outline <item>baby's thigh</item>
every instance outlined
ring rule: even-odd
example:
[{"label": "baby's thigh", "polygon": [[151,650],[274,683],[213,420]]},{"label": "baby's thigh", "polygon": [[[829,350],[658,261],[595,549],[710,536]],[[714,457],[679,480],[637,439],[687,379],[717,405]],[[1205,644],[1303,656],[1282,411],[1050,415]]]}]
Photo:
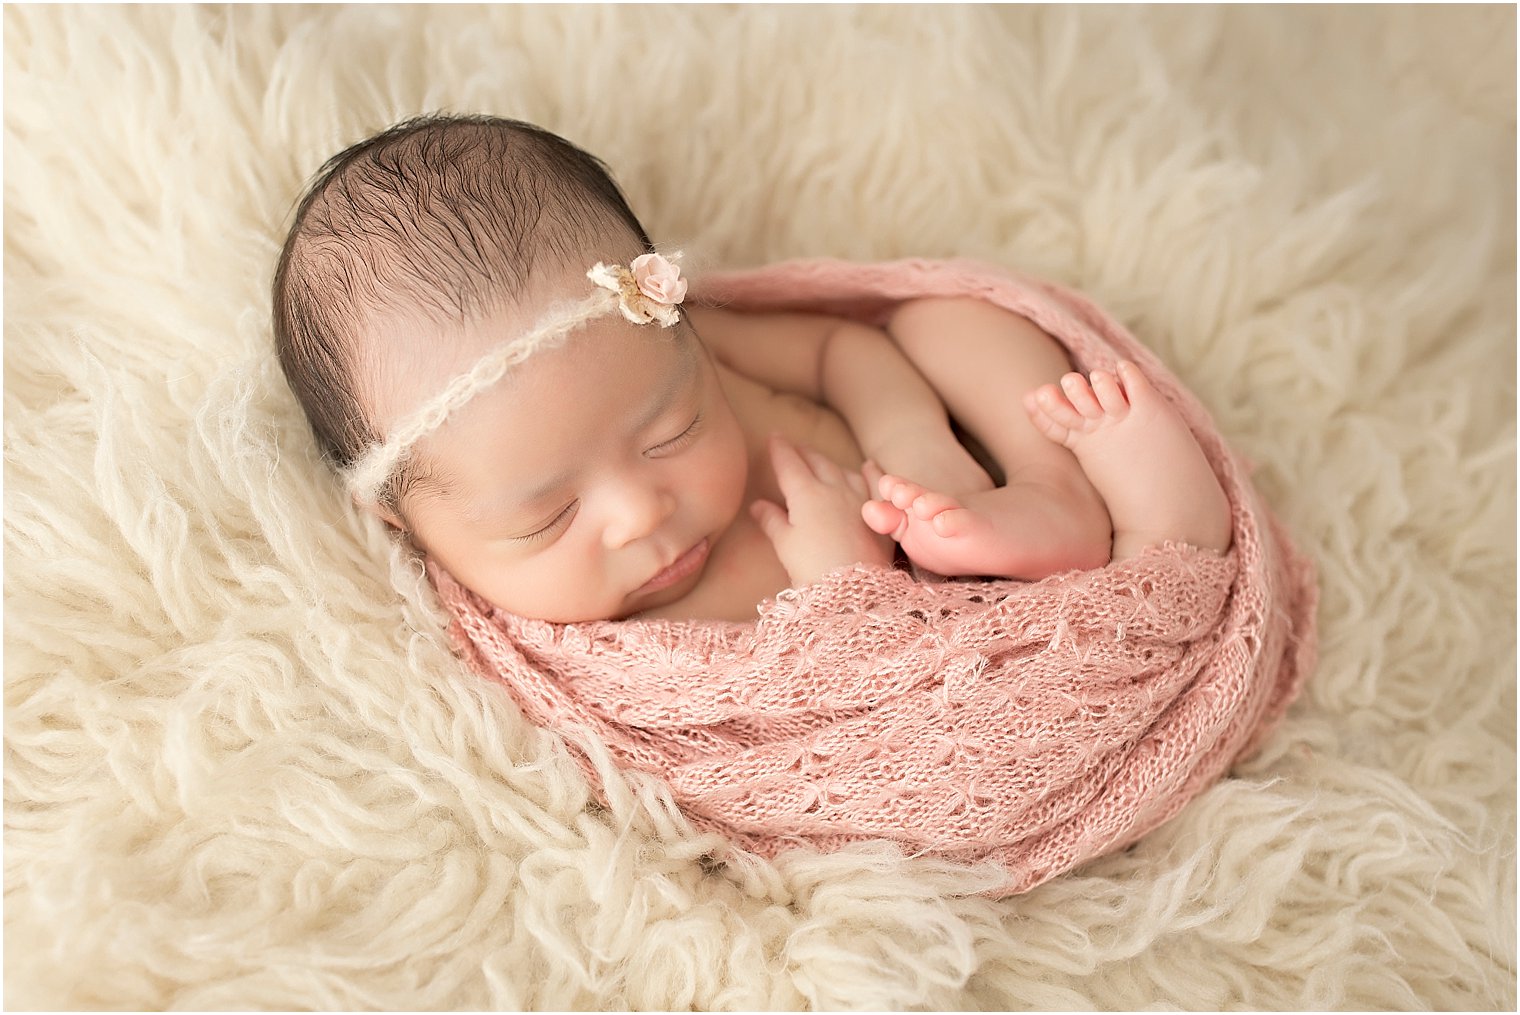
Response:
[{"label": "baby's thigh", "polygon": [[1010,474],[1030,465],[1049,465],[1065,470],[1076,467],[1075,459],[1036,430],[1022,406],[1023,394],[1044,384],[1055,382],[1074,368],[1063,346],[1025,317],[973,297],[911,299],[896,308],[886,327],[901,349],[937,391],[952,416],[986,448]]}]

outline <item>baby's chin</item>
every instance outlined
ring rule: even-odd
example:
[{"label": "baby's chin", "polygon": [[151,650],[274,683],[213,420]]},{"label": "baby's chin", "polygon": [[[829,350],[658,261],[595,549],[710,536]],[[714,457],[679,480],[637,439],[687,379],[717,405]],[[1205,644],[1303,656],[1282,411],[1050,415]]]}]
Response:
[{"label": "baby's chin", "polygon": [[637,601],[630,595],[616,602],[546,604],[541,600],[521,600],[516,597],[481,596],[501,611],[529,620],[566,625],[619,621],[634,618],[638,613],[655,605],[653,597],[642,598]]},{"label": "baby's chin", "polygon": [[526,620],[565,625],[584,624],[623,620],[633,615],[636,610],[562,610],[546,609],[541,606],[515,607],[488,599],[491,605],[502,611]]}]

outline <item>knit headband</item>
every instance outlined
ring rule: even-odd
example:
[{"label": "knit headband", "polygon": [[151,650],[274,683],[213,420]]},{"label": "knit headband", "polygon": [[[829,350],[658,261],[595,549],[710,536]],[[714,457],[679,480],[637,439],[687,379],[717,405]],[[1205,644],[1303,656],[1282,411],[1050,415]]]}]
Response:
[{"label": "knit headband", "polygon": [[574,329],[617,308],[629,322],[642,325],[654,322],[665,328],[676,324],[680,316],[677,307],[684,299],[688,288],[676,263],[682,255],[677,251],[668,258],[650,252],[634,259],[628,266],[597,263],[585,274],[598,288],[576,305],[551,313],[530,332],[484,355],[468,370],[456,377],[437,395],[402,419],[383,442],[373,446],[347,472],[347,484],[352,494],[362,502],[375,504],[385,483],[413,444],[442,425],[449,416],[480,392],[494,384],[510,369],[539,351],[560,344]]}]

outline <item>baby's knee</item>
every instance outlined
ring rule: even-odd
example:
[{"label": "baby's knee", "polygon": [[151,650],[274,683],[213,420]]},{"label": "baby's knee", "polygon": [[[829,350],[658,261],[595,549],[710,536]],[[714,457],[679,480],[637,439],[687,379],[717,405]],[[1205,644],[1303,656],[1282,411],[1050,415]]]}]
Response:
[{"label": "baby's knee", "polygon": [[969,318],[985,315],[990,310],[996,311],[986,301],[973,297],[948,297],[933,296],[909,299],[898,305],[892,312],[885,328],[894,335],[931,332],[965,322]]},{"label": "baby's knee", "polygon": [[1044,373],[1055,370],[1052,380],[1071,367],[1063,346],[1026,316],[977,297],[927,297],[908,300],[896,307],[885,328],[905,348],[942,349],[946,342],[954,341],[958,346],[996,355],[1026,359]]}]

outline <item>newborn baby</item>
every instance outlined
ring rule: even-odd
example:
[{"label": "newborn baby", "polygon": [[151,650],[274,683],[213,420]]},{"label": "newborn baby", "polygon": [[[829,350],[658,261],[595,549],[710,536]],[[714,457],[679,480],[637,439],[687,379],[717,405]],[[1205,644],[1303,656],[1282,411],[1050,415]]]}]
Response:
[{"label": "newborn baby", "polygon": [[751,619],[762,600],[848,564],[891,565],[897,545],[915,564],[942,575],[1033,579],[1131,556],[1167,540],[1223,552],[1230,541],[1229,503],[1186,425],[1133,366],[1076,375],[1061,346],[1025,318],[975,299],[922,299],[901,303],[883,329],[817,313],[740,313],[688,299],[677,261],[659,254],[601,163],[558,137],[527,124],[482,116],[410,120],[332,158],[299,207],[274,279],[274,325],[281,365],[329,462],[348,477],[357,499],[485,600],[518,615],[561,623],[639,617]]}]

